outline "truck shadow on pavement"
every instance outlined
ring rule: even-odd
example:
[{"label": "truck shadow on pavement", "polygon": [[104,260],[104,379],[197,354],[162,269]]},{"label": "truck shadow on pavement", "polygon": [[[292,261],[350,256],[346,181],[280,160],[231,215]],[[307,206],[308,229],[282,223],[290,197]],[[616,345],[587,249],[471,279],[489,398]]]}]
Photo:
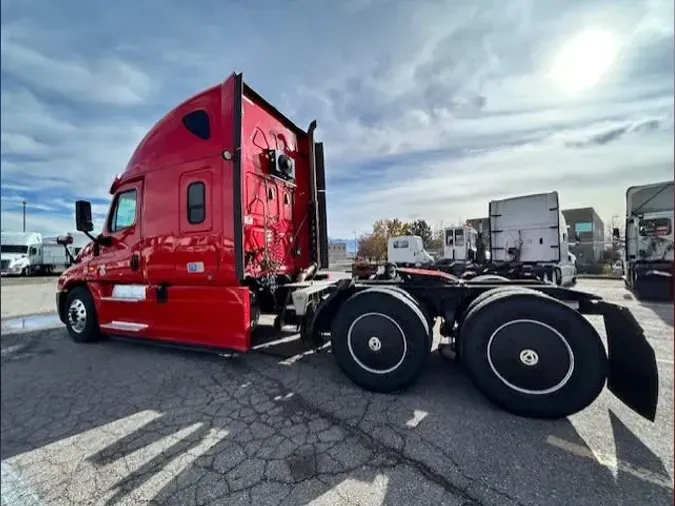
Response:
[{"label": "truck shadow on pavement", "polygon": [[[545,422],[515,417],[488,404],[457,368],[434,354],[418,384],[398,395],[365,393],[341,375],[328,352],[304,355],[297,361],[283,360],[298,352],[298,343],[284,341],[268,355],[257,354],[226,360],[218,356],[135,345],[112,340],[92,345],[74,345],[60,329],[2,337],[2,460],[32,485],[47,505],[58,497],[74,503],[119,504],[152,500],[159,504],[276,504],[337,503],[361,500],[382,504],[594,504],[672,504],[672,482],[660,458],[635,435],[614,412],[595,406],[590,408],[612,434],[609,448],[594,440],[592,451],[574,425],[587,429],[595,423],[593,418],[574,424],[568,420]],[[3,476],[3,494],[17,485]],[[585,432],[601,440],[608,435]]]}]

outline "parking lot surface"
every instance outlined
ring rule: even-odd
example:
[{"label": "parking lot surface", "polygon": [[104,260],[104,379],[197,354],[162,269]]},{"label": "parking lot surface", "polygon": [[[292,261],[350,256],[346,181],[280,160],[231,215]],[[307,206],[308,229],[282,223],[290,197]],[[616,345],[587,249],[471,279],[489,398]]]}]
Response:
[{"label": "parking lot surface", "polygon": [[[660,399],[656,422],[650,423],[628,410],[606,390],[586,411],[560,421],[542,421],[516,417],[494,407],[476,391],[458,366],[432,354],[425,374],[411,389],[396,395],[373,394],[356,387],[339,372],[327,348],[317,352],[303,349],[290,331],[281,337],[265,326],[267,345],[251,354],[234,358],[151,347],[115,340],[88,345],[73,344],[63,328],[26,332],[2,332],[1,450],[3,504],[279,504],[562,505],[673,504],[673,307],[666,304],[642,304],[632,299],[620,281],[581,280],[577,287],[631,307],[657,354],[660,376]],[[41,299],[40,290],[53,296],[53,282],[33,285],[33,295],[13,303],[25,313],[41,313],[30,304]],[[2,283],[2,306],[11,294]],[[600,319],[590,318],[593,324],[603,331]]]}]

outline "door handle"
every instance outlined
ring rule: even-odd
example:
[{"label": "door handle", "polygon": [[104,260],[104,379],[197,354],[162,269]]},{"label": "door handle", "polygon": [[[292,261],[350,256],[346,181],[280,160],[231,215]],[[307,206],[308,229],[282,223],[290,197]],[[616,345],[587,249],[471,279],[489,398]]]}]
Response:
[{"label": "door handle", "polygon": [[139,267],[139,258],[138,254],[133,254],[131,257],[130,262],[130,266],[132,271],[137,271]]}]

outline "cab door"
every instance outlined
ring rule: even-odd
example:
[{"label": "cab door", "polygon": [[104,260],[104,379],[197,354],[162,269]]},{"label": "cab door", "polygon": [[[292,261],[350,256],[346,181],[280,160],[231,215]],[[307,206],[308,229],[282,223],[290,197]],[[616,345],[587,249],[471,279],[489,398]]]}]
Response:
[{"label": "cab door", "polygon": [[94,259],[98,270],[97,278],[101,281],[113,284],[131,284],[143,282],[142,268],[140,254],[141,231],[139,215],[142,190],[142,181],[135,181],[122,186],[115,196],[102,234],[104,238],[100,248],[100,255]]},{"label": "cab door", "polygon": [[90,274],[92,285],[96,288],[99,305],[99,323],[104,330],[124,332],[137,332],[148,327],[144,314],[143,307],[148,298],[144,281],[141,251],[142,234],[140,217],[143,182],[139,180],[121,185],[114,197],[112,205],[101,235],[100,254],[90,262]]}]

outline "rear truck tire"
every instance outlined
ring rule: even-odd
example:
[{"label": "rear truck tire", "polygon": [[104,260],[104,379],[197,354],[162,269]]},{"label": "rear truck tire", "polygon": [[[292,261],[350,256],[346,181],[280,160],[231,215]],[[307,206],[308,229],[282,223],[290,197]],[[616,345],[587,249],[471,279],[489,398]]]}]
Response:
[{"label": "rear truck tire", "polygon": [[562,282],[562,273],[560,269],[558,268],[554,268],[554,284],[557,286],[561,286]]},{"label": "rear truck tire", "polygon": [[401,295],[411,301],[420,311],[423,315],[427,323],[427,333],[428,337],[430,352],[433,345],[433,331],[435,323],[435,318],[432,317],[431,314],[425,306],[424,303],[417,300],[408,292],[402,289],[391,286],[376,287],[378,291],[390,291]]},{"label": "rear truck tire", "polygon": [[83,286],[78,286],[71,290],[67,295],[64,309],[66,326],[70,337],[76,342],[85,343],[98,341],[101,337],[95,305],[92,297],[88,289]]},{"label": "rear truck tire", "polygon": [[596,331],[581,314],[553,298],[531,290],[496,291],[486,296],[468,312],[461,330],[462,361],[469,376],[479,390],[493,403],[514,414],[527,417],[551,419],[568,416],[584,409],[596,399],[604,387],[608,372],[608,362],[604,346]]},{"label": "rear truck tire", "polygon": [[423,368],[429,353],[430,329],[426,318],[415,301],[393,290],[371,288],[354,294],[343,304],[332,322],[331,331],[332,352],[339,367],[352,382],[369,391],[387,393],[405,389],[417,379]]}]

